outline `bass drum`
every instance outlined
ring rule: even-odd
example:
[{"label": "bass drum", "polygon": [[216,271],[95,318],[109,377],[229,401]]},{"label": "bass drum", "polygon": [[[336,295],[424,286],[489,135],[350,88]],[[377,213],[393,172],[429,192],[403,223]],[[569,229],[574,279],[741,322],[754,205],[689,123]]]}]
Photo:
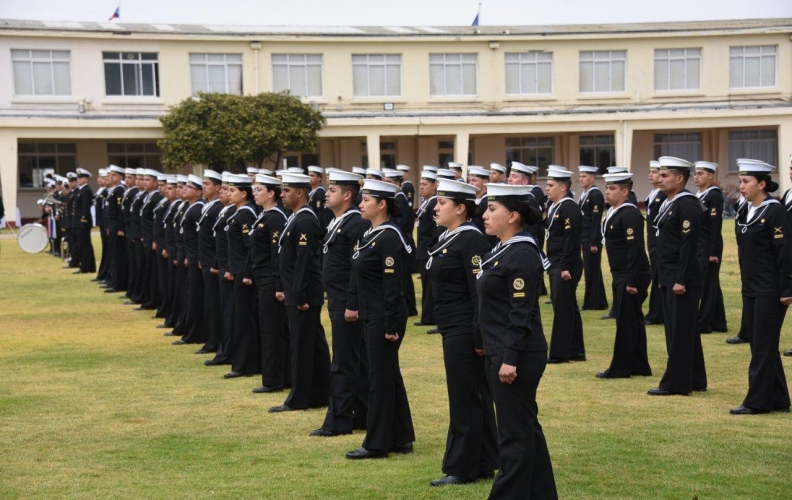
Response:
[{"label": "bass drum", "polygon": [[30,223],[23,226],[18,232],[17,241],[19,246],[24,252],[31,253],[38,253],[44,250],[49,243],[49,241],[46,228],[40,224],[36,223]]}]

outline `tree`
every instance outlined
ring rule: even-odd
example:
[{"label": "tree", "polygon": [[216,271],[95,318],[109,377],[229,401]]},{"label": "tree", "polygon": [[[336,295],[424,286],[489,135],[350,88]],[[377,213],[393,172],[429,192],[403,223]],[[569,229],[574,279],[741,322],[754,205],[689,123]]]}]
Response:
[{"label": "tree", "polygon": [[187,164],[201,164],[212,165],[230,162],[241,166],[247,162],[260,167],[268,160],[278,161],[286,151],[314,151],[318,143],[318,133],[327,122],[320,112],[287,93],[263,93],[251,96],[238,96],[226,94],[200,93],[197,99],[189,98],[174,106],[169,114],[161,118],[164,130],[164,137],[159,143],[163,156],[163,164],[170,169],[177,169]]}]

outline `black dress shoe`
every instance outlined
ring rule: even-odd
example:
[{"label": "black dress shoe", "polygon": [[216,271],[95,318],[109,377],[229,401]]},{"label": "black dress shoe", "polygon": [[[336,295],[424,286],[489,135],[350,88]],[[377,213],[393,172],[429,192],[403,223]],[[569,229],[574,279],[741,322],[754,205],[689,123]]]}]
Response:
[{"label": "black dress shoe", "polygon": [[180,339],[181,340],[177,340],[173,342],[172,341],[172,345],[185,345],[186,343],[185,341]]},{"label": "black dress shoe", "polygon": [[269,408],[268,412],[271,413],[277,413],[295,411],[297,410],[286,405],[278,405],[280,406],[276,406]]},{"label": "black dress shoe", "polygon": [[578,355],[574,355],[570,357],[570,361],[576,361],[580,362],[582,361],[586,361],[586,357],[585,354],[582,354]]},{"label": "black dress shoe", "polygon": [[610,315],[611,314],[608,314],[601,316],[600,320],[606,320],[615,319],[615,317]]},{"label": "black dress shoe", "polygon": [[131,300],[125,300],[127,301],[123,302],[123,305],[137,305],[137,303]]},{"label": "black dress shoe", "polygon": [[153,308],[141,306],[136,308],[135,308],[132,310],[139,311],[152,310]]},{"label": "black dress shoe", "polygon": [[194,354],[207,354],[211,352],[206,350],[202,348],[195,351]]},{"label": "black dress shoe", "polygon": [[489,471],[487,472],[483,472],[479,474],[477,478],[479,479],[488,480],[494,479],[495,474],[494,471]]},{"label": "black dress shoe", "polygon": [[669,391],[658,388],[654,388],[647,391],[647,394],[653,396],[664,396],[681,395],[688,396],[690,393],[682,393]]},{"label": "black dress shoe", "polygon": [[346,453],[345,456],[348,459],[354,460],[367,459],[374,459],[389,458],[388,450],[369,450],[362,447],[355,450]]},{"label": "black dress shoe", "polygon": [[618,376],[610,375],[608,371],[607,370],[605,371],[596,373],[596,377],[602,379],[608,379],[625,378],[629,378],[629,376]]},{"label": "black dress shoe", "polygon": [[746,407],[741,405],[741,406],[734,408],[730,410],[730,414],[735,415],[749,415],[769,413],[771,410],[763,410]]},{"label": "black dress shoe", "polygon": [[232,371],[231,372],[224,374],[223,379],[228,379],[237,378],[245,376],[244,374],[238,372]]},{"label": "black dress shoe", "polygon": [[181,336],[181,335],[176,333],[173,331],[169,332],[166,333],[162,335],[168,337],[175,336]]},{"label": "black dress shoe", "polygon": [[750,341],[746,339],[742,338],[738,336],[734,336],[736,337],[731,337],[726,339],[726,343],[731,344],[738,344],[749,343]]},{"label": "black dress shoe", "polygon": [[267,386],[262,385],[262,386],[256,388],[251,391],[254,393],[266,393],[279,392],[283,391],[284,387],[283,385]]},{"label": "black dress shoe", "polygon": [[787,357],[792,356],[792,349],[789,349],[782,354]]},{"label": "black dress shoe", "polygon": [[431,486],[437,486],[458,485],[467,484],[475,482],[475,479],[464,478],[459,476],[448,475],[439,479],[431,480],[430,483]]},{"label": "black dress shoe", "polygon": [[647,326],[656,325],[661,325],[662,323],[655,322],[650,320],[644,320],[643,324]]},{"label": "black dress shoe", "polygon": [[161,324],[156,326],[157,329],[162,329],[171,328],[171,327],[165,324]]},{"label": "black dress shoe", "polygon": [[414,322],[414,326],[424,326],[428,325],[427,323],[423,323],[423,322],[419,320]]},{"label": "black dress shoe", "polygon": [[569,360],[562,358],[553,357],[549,357],[547,360],[548,365],[549,364],[554,364],[567,363]]},{"label": "black dress shoe", "polygon": [[215,359],[211,359],[209,360],[205,360],[204,363],[205,366],[219,366],[225,364],[221,361],[219,361]]},{"label": "black dress shoe", "polygon": [[104,293],[118,293],[122,291],[112,288],[108,288],[104,290]]},{"label": "black dress shoe", "polygon": [[333,433],[335,432],[325,430],[320,428],[321,429],[316,429],[310,432],[308,436],[319,437],[332,437],[351,434],[351,432],[341,433]]},{"label": "black dress shoe", "polygon": [[439,329],[437,328],[433,328],[429,330],[428,329],[427,334],[437,334],[441,333]]},{"label": "black dress shoe", "polygon": [[407,444],[395,445],[387,451],[391,453],[404,454],[409,454],[413,453],[414,449],[413,443],[405,443]]},{"label": "black dress shoe", "polygon": [[94,282],[102,282],[105,280],[97,278],[94,278],[89,281]]}]

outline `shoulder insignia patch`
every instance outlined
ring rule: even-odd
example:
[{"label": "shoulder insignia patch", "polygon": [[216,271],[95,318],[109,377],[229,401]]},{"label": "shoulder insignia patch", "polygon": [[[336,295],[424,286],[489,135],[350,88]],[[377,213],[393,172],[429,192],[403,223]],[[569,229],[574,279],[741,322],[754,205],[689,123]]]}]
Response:
[{"label": "shoulder insignia patch", "polygon": [[684,222],[683,220],[682,227],[685,229],[689,229],[690,227],[690,222],[687,220],[685,220]]},{"label": "shoulder insignia patch", "polygon": [[474,255],[471,259],[471,264],[476,267],[480,267],[481,263],[481,257],[476,255]]},{"label": "shoulder insignia patch", "polygon": [[390,267],[394,266],[395,262],[394,258],[392,257],[386,257],[385,261],[385,265],[389,267]]},{"label": "shoulder insignia patch", "polygon": [[520,278],[516,278],[513,282],[513,288],[518,291],[523,289],[525,285],[524,279]]}]

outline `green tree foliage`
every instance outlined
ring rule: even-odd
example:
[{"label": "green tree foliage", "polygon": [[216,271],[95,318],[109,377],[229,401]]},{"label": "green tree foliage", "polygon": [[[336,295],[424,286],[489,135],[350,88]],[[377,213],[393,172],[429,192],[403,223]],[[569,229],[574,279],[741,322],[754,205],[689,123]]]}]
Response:
[{"label": "green tree foliage", "polygon": [[161,118],[164,130],[164,138],[158,142],[163,154],[162,160],[167,169],[177,169],[188,164],[214,165],[229,162],[241,166],[248,163],[261,167],[267,159],[278,163],[283,153],[290,151],[307,152],[316,150],[318,142],[318,133],[327,122],[320,112],[287,93],[263,93],[256,95],[241,96],[211,93],[199,93],[198,99],[188,98],[172,108],[169,114]]}]

